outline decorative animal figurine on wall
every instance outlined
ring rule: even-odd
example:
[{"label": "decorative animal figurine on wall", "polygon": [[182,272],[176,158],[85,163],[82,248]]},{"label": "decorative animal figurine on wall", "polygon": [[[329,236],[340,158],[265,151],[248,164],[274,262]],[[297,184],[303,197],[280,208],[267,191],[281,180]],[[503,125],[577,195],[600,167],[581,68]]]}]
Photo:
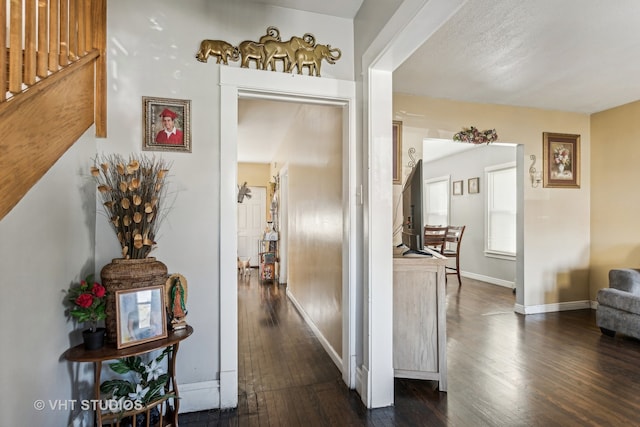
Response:
[{"label": "decorative animal figurine on wall", "polygon": [[238,61],[240,55],[238,48],[225,41],[219,40],[202,40],[199,51],[196,55],[196,59],[201,62],[207,62],[208,56],[215,56],[217,59],[216,63],[218,64],[223,63],[228,66],[228,60]]},{"label": "decorative animal figurine on wall", "polygon": [[264,62],[264,67],[265,71],[269,65],[272,71],[276,71],[276,67],[275,60],[283,60],[283,72],[290,72],[294,63],[295,53],[298,49],[305,47],[310,48],[314,47],[315,43],[315,37],[311,34],[307,33],[302,38],[294,36],[288,41],[277,41],[271,40],[264,43],[266,56]]},{"label": "decorative animal figurine on wall", "polygon": [[279,29],[271,26],[267,28],[266,34],[260,38],[259,42],[248,40],[241,42],[238,47],[241,58],[241,67],[245,68],[249,68],[249,61],[255,61],[257,69],[264,69],[264,61],[266,54],[264,47],[264,43],[268,41],[281,41]]},{"label": "decorative animal figurine on wall", "polygon": [[323,59],[332,64],[337,60],[341,58],[341,50],[337,48],[333,48],[329,45],[323,45],[319,44],[312,48],[301,48],[295,51],[295,64],[298,70],[298,74],[302,74],[303,67],[308,67],[310,76],[315,74],[318,78],[321,76],[320,72],[322,59]]},{"label": "decorative animal figurine on wall", "polygon": [[277,71],[276,66],[276,61],[283,61],[282,72],[291,73],[295,65],[298,69],[298,74],[303,74],[303,68],[307,66],[309,75],[321,76],[320,70],[323,59],[332,65],[341,58],[341,49],[333,48],[329,45],[316,44],[316,40],[314,34],[306,33],[301,37],[293,36],[287,41],[282,41],[278,27],[271,26],[266,29],[266,34],[260,37],[259,41],[246,40],[240,43],[237,47],[223,40],[202,40],[199,50],[195,56],[198,61],[206,63],[209,56],[213,56],[217,59],[216,64],[223,64],[228,65],[228,60],[235,61],[241,60],[240,67],[249,68],[250,62],[255,62],[257,69]]}]

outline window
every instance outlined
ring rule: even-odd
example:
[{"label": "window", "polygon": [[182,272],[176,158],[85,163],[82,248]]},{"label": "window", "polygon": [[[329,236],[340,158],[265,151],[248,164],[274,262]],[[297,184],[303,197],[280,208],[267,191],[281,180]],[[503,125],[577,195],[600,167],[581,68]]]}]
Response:
[{"label": "window", "polygon": [[487,199],[485,253],[489,255],[512,258],[516,256],[516,216],[517,198],[516,167],[514,162],[485,168],[487,187]]},{"label": "window", "polygon": [[433,178],[425,180],[424,214],[424,225],[448,225],[449,219],[449,186],[450,180],[448,176],[445,177]]}]

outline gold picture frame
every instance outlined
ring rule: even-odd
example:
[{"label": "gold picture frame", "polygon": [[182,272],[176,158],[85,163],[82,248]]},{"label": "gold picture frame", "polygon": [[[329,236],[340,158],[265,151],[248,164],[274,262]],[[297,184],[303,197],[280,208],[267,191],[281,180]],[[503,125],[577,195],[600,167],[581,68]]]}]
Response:
[{"label": "gold picture frame", "polygon": [[115,291],[116,308],[117,338],[116,343],[118,349],[124,348],[168,337],[166,317],[165,290],[164,285],[153,286]]},{"label": "gold picture frame", "polygon": [[402,121],[393,121],[393,137],[392,146],[393,167],[392,171],[393,177],[393,184],[402,185]]},{"label": "gold picture frame", "polygon": [[[146,151],[160,151],[191,152],[191,125],[190,112],[191,100],[186,100],[142,96],[144,117],[143,128],[143,145],[142,149]],[[165,121],[168,127],[171,126],[171,131],[165,131]]]},{"label": "gold picture frame", "polygon": [[557,133],[543,132],[543,188],[580,188],[580,135]]}]

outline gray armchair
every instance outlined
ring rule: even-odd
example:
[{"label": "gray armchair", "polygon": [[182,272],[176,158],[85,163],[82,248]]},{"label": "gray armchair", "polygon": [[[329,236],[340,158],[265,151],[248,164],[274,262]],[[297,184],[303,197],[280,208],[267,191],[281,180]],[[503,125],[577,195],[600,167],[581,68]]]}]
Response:
[{"label": "gray armchair", "polygon": [[609,288],[600,289],[597,294],[597,300],[598,304],[596,316],[597,324],[604,335],[613,336],[618,332],[635,338],[640,339],[640,269],[614,269],[609,271]]}]

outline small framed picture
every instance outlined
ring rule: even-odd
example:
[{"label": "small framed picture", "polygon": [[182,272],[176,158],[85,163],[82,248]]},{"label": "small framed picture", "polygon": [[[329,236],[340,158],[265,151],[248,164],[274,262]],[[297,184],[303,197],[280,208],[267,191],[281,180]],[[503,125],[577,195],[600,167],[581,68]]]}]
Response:
[{"label": "small framed picture", "polygon": [[143,97],[143,109],[144,113],[143,134],[143,150],[150,151],[164,151],[191,152],[190,111],[191,100],[186,100],[148,97]]},{"label": "small framed picture", "polygon": [[468,179],[468,193],[471,194],[475,194],[479,193],[479,177],[474,177],[476,178],[472,178]]},{"label": "small framed picture", "polygon": [[133,289],[116,291],[115,297],[116,303],[117,327],[117,349],[123,348],[167,337],[167,328],[165,304],[165,289],[163,285]]},{"label": "small framed picture", "polygon": [[463,181],[461,180],[459,181],[454,181],[453,184],[453,195],[463,195]]},{"label": "small framed picture", "polygon": [[543,188],[580,188],[580,135],[574,134],[566,134],[543,132],[543,155],[544,159],[543,166]]}]

